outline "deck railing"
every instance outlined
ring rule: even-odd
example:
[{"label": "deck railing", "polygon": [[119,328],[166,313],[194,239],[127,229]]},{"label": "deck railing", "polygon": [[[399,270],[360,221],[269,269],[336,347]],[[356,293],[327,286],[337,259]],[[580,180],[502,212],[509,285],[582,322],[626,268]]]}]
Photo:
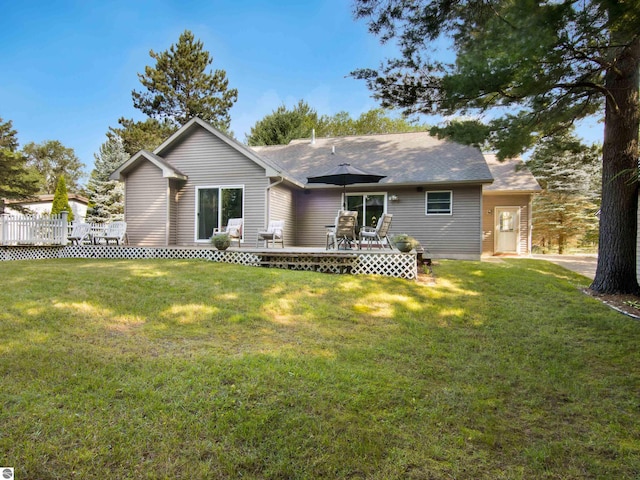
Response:
[{"label": "deck railing", "polygon": [[[91,229],[90,233],[91,237],[102,235],[104,233],[107,223],[89,223]],[[72,235],[73,228],[76,222],[69,222],[67,230],[68,236]]]},{"label": "deck railing", "polygon": [[4,214],[0,215],[0,245],[67,245],[68,232],[67,211],[60,214],[54,215],[14,215]]}]

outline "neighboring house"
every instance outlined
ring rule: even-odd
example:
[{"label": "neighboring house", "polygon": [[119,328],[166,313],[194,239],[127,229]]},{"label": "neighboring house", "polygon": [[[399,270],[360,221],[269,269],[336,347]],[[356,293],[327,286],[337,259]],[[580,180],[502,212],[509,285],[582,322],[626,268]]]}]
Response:
[{"label": "neighboring house", "polygon": [[[509,170],[504,186],[515,185],[521,176],[528,189],[503,190],[502,183],[491,193],[484,192],[494,181],[493,167],[478,149],[434,138],[425,132],[296,140],[288,145],[250,148],[226,136],[202,120],[193,118],[153,152],[141,151],[119,167],[110,177],[125,181],[125,217],[130,244],[137,245],[191,245],[206,244],[214,228],[225,225],[228,218],[244,217],[244,245],[255,246],[258,231],[264,229],[270,219],[285,220],[285,246],[325,246],[326,225],[332,224],[344,201],[349,209],[358,210],[360,222],[370,225],[384,212],[393,214],[392,233],[407,233],[416,237],[429,251],[432,257],[478,259],[482,254],[494,254],[490,238],[496,232],[487,232],[486,220],[500,207],[519,207],[519,241],[513,253],[530,253],[530,196],[536,182],[527,170]],[[344,162],[373,173],[386,176],[380,183],[346,186],[307,184],[307,177],[319,175]]]},{"label": "neighboring house", "polygon": [[[12,207],[18,205],[28,209],[28,212],[39,215],[44,214],[50,214],[51,212],[54,196],[53,194],[36,195],[32,200],[9,200],[5,201],[5,213],[15,215],[24,214]],[[87,198],[80,195],[70,193],[68,196],[69,204],[72,210],[74,217],[74,221],[84,221],[87,213],[87,209],[89,201]]]}]

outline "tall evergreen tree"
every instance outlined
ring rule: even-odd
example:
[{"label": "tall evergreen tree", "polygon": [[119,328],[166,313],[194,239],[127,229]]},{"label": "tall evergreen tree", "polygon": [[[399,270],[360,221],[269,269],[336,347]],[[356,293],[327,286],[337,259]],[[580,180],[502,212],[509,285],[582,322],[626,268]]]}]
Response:
[{"label": "tall evergreen tree", "polygon": [[177,130],[178,126],[166,119],[161,121],[153,118],[150,118],[143,121],[135,121],[131,119],[120,118],[118,121],[121,127],[110,127],[107,137],[114,138],[122,142],[123,148],[126,153],[132,156],[142,150],[152,151],[156,148]]},{"label": "tall evergreen tree", "polygon": [[90,201],[86,219],[88,222],[101,223],[123,220],[124,214],[124,184],[116,180],[110,180],[108,176],[120,165],[131,157],[124,149],[122,141],[117,136],[111,136],[101,145],[98,153],[94,155],[95,161],[93,170],[87,187]]},{"label": "tall evergreen tree", "polygon": [[55,191],[58,179],[64,175],[68,184],[68,188],[74,192],[79,192],[81,188],[80,182],[85,174],[83,169],[84,165],[78,158],[72,148],[65,147],[60,141],[54,140],[50,140],[38,144],[31,142],[24,146],[23,151],[28,157],[28,163],[38,171],[42,178],[42,182],[40,186],[40,193],[51,194]]},{"label": "tall evergreen tree", "polygon": [[180,36],[177,44],[171,45],[169,50],[159,53],[150,50],[150,55],[156,62],[155,66],[146,66],[144,74],[137,75],[145,90],[132,92],[134,106],[150,117],[160,120],[166,119],[179,126],[185,123],[194,116],[198,116],[220,130],[227,132],[230,126],[230,116],[229,111],[237,100],[238,90],[229,88],[229,82],[224,70],[205,71],[214,62],[209,52],[204,50],[202,41],[196,40],[192,32],[186,30]]},{"label": "tall evergreen tree", "polygon": [[533,228],[534,242],[546,248],[556,245],[560,254],[564,253],[569,244],[574,238],[584,243],[597,239],[598,221],[596,214],[600,206],[601,149],[597,146],[585,147],[574,135],[562,135],[543,140],[537,147],[527,165],[544,190],[534,198],[533,209]]},{"label": "tall evergreen tree", "polygon": [[[598,265],[592,289],[601,293],[640,293],[636,271],[638,185],[635,181],[638,165],[640,50],[640,9],[637,1],[595,0],[574,1],[482,0],[355,0],[355,16],[369,19],[369,30],[384,40],[397,39],[401,50],[399,57],[388,61],[377,69],[364,69],[354,72],[355,77],[364,79],[384,106],[399,107],[410,113],[447,113],[484,112],[492,108],[500,116],[490,123],[492,130],[491,140],[498,149],[500,159],[515,156],[545,136],[568,131],[577,119],[604,113],[603,170]],[[457,55],[455,61],[446,63],[433,58],[430,47],[444,36],[451,41],[451,51]]]},{"label": "tall evergreen tree", "polygon": [[67,221],[74,221],[74,216],[73,212],[69,203],[68,194],[64,175],[61,175],[58,179],[56,187],[52,204],[51,214],[56,215],[61,213],[67,210],[68,214]]},{"label": "tall evergreen tree", "polygon": [[4,122],[0,117],[0,213],[4,212],[4,200],[25,200],[30,198],[38,192],[40,181],[41,180],[37,172],[28,166],[27,159],[18,149],[19,145],[17,137],[17,132],[13,129],[11,120]]}]

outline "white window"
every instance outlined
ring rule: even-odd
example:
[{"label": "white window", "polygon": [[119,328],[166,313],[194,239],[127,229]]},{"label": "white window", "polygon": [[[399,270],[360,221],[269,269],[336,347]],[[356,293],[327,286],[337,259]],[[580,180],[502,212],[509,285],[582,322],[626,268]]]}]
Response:
[{"label": "white window", "polygon": [[426,215],[452,215],[452,191],[432,191],[430,192],[426,192]]},{"label": "white window", "polygon": [[220,228],[226,226],[230,218],[243,218],[243,208],[244,186],[216,186],[214,187],[197,187],[196,192],[196,241],[206,241],[211,237],[214,228]]}]

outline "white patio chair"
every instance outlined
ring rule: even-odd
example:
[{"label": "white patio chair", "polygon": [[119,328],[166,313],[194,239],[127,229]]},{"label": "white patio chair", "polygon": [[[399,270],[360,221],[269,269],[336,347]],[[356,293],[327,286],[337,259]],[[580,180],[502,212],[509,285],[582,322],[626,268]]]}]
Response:
[{"label": "white patio chair", "polygon": [[74,223],[71,234],[68,239],[72,244],[81,245],[84,243],[92,243],[91,232],[91,225],[87,223]]},{"label": "white patio chair", "polygon": [[228,222],[227,226],[223,228],[214,228],[213,232],[213,236],[224,233],[228,235],[231,241],[232,242],[237,240],[239,248],[241,246],[241,242],[243,231],[243,218],[230,218]]},{"label": "white patio chair", "polygon": [[335,227],[327,232],[327,238],[326,249],[334,248],[338,249],[342,246],[346,247],[351,245],[351,243],[355,241],[356,237],[355,231],[357,224],[357,220],[358,212],[354,211],[341,211],[336,219]]},{"label": "white patio chair", "polygon": [[256,246],[259,246],[260,241],[265,241],[265,247],[268,247],[269,240],[271,240],[272,247],[275,246],[275,243],[281,243],[284,249],[284,227],[285,223],[284,220],[273,220],[275,221],[270,221],[267,230],[258,232],[257,237],[257,241]]},{"label": "white patio chair", "polygon": [[103,233],[94,236],[94,243],[99,244],[103,240],[108,245],[110,241],[114,241],[116,245],[128,243],[126,231],[127,224],[123,221],[118,221],[107,224]]},{"label": "white patio chair", "polygon": [[391,243],[388,237],[388,233],[391,225],[392,215],[384,213],[379,219],[375,228],[369,227],[361,227],[359,234],[359,248],[362,249],[363,240],[366,240],[368,244],[368,248],[371,249],[373,241],[377,242],[379,248],[383,248],[385,245],[392,249]]}]

